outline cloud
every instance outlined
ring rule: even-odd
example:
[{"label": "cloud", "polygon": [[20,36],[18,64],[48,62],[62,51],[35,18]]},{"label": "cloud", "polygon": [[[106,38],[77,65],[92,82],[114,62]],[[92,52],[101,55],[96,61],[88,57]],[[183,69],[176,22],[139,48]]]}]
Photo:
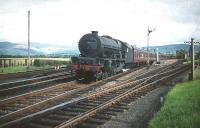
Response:
[{"label": "cloud", "polygon": [[154,2],[158,2],[163,3],[168,5],[171,12],[172,12],[171,15],[173,20],[174,18],[177,22],[182,23],[192,23],[199,24],[200,22],[200,11],[199,6],[200,8],[200,4],[199,0],[153,0]]},{"label": "cloud", "polygon": [[1,7],[10,6],[10,5],[14,5],[18,7],[21,6],[21,7],[29,5],[36,4],[44,3],[54,1],[60,1],[58,0],[0,0]]},{"label": "cloud", "polygon": [[200,21],[200,11],[199,6],[200,8],[200,4],[199,0],[181,0],[177,1],[171,0],[155,0],[153,1],[164,3],[168,5],[173,13],[171,13],[171,17],[170,18],[176,22],[182,24],[187,24],[191,25],[191,29],[192,28],[188,34],[188,38],[195,37],[196,40],[200,40]]},{"label": "cloud", "polygon": [[[20,42],[27,42],[27,10],[31,10],[31,41],[36,42],[77,45],[77,43],[81,36],[93,30],[98,30],[101,35],[109,35],[113,37],[132,44],[136,44],[139,46],[146,46],[146,41],[147,27],[156,28],[155,32],[151,33],[150,41],[152,45],[156,45],[161,42],[172,43],[170,42],[184,41],[190,37],[193,32],[196,37],[200,31],[197,25],[199,17],[199,12],[194,2],[197,1],[192,0],[192,3],[176,1],[168,0],[163,1],[159,0],[0,0],[0,17],[4,20],[0,20],[0,27],[3,26],[3,30],[0,31],[0,37],[11,41]],[[190,12],[193,14],[189,14],[190,6],[195,6]]]},{"label": "cloud", "polygon": [[44,3],[53,2],[57,2],[60,0],[0,0],[0,14],[4,14],[13,13],[21,9],[29,7],[33,5],[46,4]]}]

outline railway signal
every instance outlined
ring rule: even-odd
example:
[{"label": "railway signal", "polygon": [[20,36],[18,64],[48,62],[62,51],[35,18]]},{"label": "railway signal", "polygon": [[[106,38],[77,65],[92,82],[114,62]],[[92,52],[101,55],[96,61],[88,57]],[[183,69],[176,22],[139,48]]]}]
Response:
[{"label": "railway signal", "polygon": [[195,65],[195,59],[194,52],[195,48],[194,50],[194,44],[195,44],[199,43],[200,45],[200,42],[194,42],[194,38],[191,38],[191,41],[185,42],[183,43],[187,43],[192,45],[190,46],[191,52],[190,50],[191,54],[191,64],[192,62],[191,69],[191,73],[189,77],[190,80],[194,80],[195,78],[195,71],[194,73]]},{"label": "railway signal", "polygon": [[149,39],[150,33],[151,33],[157,29],[154,29],[150,30],[148,26],[147,35],[147,67],[149,67],[149,58],[150,60],[149,55]]}]

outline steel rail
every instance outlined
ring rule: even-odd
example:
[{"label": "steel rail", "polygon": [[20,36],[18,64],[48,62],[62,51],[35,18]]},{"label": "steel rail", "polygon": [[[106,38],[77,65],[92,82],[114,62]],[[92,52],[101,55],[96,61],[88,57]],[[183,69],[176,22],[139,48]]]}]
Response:
[{"label": "steel rail", "polygon": [[[104,80],[103,81],[103,82],[108,81],[112,79],[114,79],[118,77],[122,76],[122,74],[118,74],[118,75],[112,77]],[[124,72],[123,74],[127,74],[131,72],[132,71],[127,71],[129,72]],[[92,86],[96,85],[93,83],[88,86]],[[10,101],[8,100],[7,100],[5,101],[3,102],[5,103]],[[82,88],[82,89],[86,89],[88,87],[86,87]],[[98,82],[97,82],[95,83],[98,84],[100,83]],[[11,99],[10,100],[15,100],[13,99],[15,98]],[[102,81],[100,82],[101,84],[102,82]],[[76,99],[75,97],[74,99]],[[137,70],[136,69],[136,71],[137,71]],[[21,96],[20,95],[20,97],[21,97]],[[17,111],[17,113],[18,113],[18,112]],[[80,89],[80,90],[81,90],[81,89]]]},{"label": "steel rail", "polygon": [[[180,70],[174,73],[168,75],[157,80],[152,82],[145,85],[142,84],[146,83],[146,81],[140,84],[136,87],[134,87],[127,91],[114,98],[110,100],[105,102],[106,103],[101,104],[98,106],[77,116],[72,118],[61,124],[55,127],[56,128],[68,128],[68,127],[70,128],[85,120],[86,120],[90,117],[94,115],[98,112],[102,111],[102,110],[106,109],[114,104],[118,103],[119,102],[123,99],[128,97],[134,94],[135,92],[135,94],[140,91],[146,88],[150,88],[149,87],[156,84],[157,83],[169,78],[182,72],[188,69],[186,68],[187,69]],[[142,85],[144,86],[141,86]]]},{"label": "steel rail", "polygon": [[37,70],[24,72],[10,73],[1,73],[0,76],[0,80],[16,78],[25,77],[23,76],[28,77],[35,75],[36,73],[37,75],[40,74],[40,75],[45,74],[55,73],[58,72],[68,70],[66,67],[61,67],[61,69],[57,70],[53,69],[55,68],[45,69]]},{"label": "steel rail", "polygon": [[31,78],[23,80],[19,80],[5,83],[0,83],[0,90],[7,89],[14,86],[20,86],[20,84],[26,84],[37,81],[41,80],[39,81],[47,79],[54,77],[58,77],[64,75],[70,75],[70,73],[68,72],[63,72],[64,73],[49,74],[51,75],[44,76],[33,78]]},{"label": "steel rail", "polygon": [[[27,84],[20,86],[10,88],[2,90],[0,90],[0,96],[3,97],[7,98],[17,94],[22,93],[28,92],[39,89],[49,86],[51,86],[54,83],[58,81],[61,81],[67,79],[73,78],[73,74],[72,76],[63,76],[56,78],[51,79],[43,81],[40,81],[35,83]],[[51,85],[49,85],[50,83]]]},{"label": "steel rail", "polygon": [[[115,90],[122,88],[128,86],[133,85],[135,83],[145,81],[147,82],[148,80],[153,78],[159,75],[157,73],[156,75],[150,76],[150,77],[139,80],[134,81],[129,84],[126,84],[126,86],[125,85],[117,86],[113,88],[104,90],[100,91],[97,93],[92,93],[87,96],[78,98],[75,98],[73,101],[67,102],[61,105],[55,106],[49,109],[50,110],[52,110],[59,107],[63,107],[63,105],[66,105],[73,104],[82,100],[96,97],[101,95],[112,91]],[[29,118],[31,117],[38,114],[34,114],[31,116],[31,115],[26,118]],[[44,110],[46,111],[40,112],[38,113],[43,113],[49,111],[47,110],[48,111]],[[174,68],[172,71],[171,69],[171,72],[175,70]],[[165,73],[160,73],[160,75],[163,74]],[[166,71],[165,74],[167,73]],[[168,72],[170,72],[169,70]]]},{"label": "steel rail", "polygon": [[[22,113],[27,113],[32,109],[40,109],[38,108],[44,105],[53,101],[55,102],[56,101],[76,92],[78,92],[87,88],[88,87],[93,86],[96,84],[91,84],[86,86],[85,86],[78,89],[72,90],[74,91],[68,91],[60,94],[60,95],[53,97],[47,99],[37,103],[23,108],[7,114],[0,117],[0,122],[6,122],[10,120],[11,118],[13,119],[18,116],[23,115]],[[52,87],[46,88],[39,90],[28,93],[13,97],[6,99],[0,102],[3,105],[13,102],[11,103],[16,103],[13,101],[19,101],[17,100],[23,99],[25,100],[24,96],[25,97],[29,97],[39,94],[44,93],[48,91],[53,90],[59,87],[60,88],[62,88],[67,85],[62,86],[62,84],[58,85]],[[111,79],[121,76],[121,74],[115,76]],[[126,74],[130,72],[131,71],[123,73],[124,74]]]}]

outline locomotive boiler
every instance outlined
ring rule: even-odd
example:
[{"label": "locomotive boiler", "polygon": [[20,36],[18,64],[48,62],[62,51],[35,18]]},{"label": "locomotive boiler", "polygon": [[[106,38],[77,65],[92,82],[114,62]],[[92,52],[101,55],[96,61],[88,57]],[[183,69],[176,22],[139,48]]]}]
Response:
[{"label": "locomotive boiler", "polygon": [[121,58],[119,57],[122,56],[121,50],[122,52],[122,42],[118,40],[111,38],[113,37],[105,36],[98,36],[98,32],[96,31],[92,31],[92,33],[87,34],[82,37],[79,42],[79,50],[81,54],[81,56],[86,57],[91,57],[108,58]]}]

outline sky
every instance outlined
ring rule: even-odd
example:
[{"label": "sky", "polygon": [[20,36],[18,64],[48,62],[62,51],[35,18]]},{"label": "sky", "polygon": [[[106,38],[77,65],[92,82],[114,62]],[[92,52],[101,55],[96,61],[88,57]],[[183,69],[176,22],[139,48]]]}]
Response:
[{"label": "sky", "polygon": [[196,40],[200,40],[200,29],[199,25],[200,21],[200,0],[0,0],[0,41],[8,41],[25,44],[27,43],[27,12],[29,9],[31,13],[30,22],[30,38],[31,42],[37,42],[45,44],[68,45],[76,45],[79,40],[84,34],[89,33],[94,30],[99,31],[99,35],[108,35],[114,38],[119,39],[133,45],[140,47],[146,46],[147,38],[147,33],[148,25],[150,29],[156,29],[150,35],[150,46],[179,43],[183,43],[185,41],[189,41],[192,36]]}]

